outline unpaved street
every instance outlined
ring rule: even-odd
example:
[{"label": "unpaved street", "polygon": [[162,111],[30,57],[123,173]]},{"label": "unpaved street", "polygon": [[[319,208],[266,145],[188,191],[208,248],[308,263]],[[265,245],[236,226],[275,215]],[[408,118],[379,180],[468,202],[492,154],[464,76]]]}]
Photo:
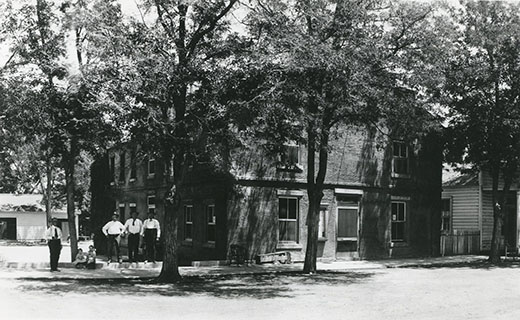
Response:
[{"label": "unpaved street", "polygon": [[520,269],[517,265],[506,268],[452,268],[371,270],[339,273],[326,273],[310,276],[290,274],[243,276],[230,276],[210,279],[192,278],[176,285],[160,285],[139,281],[76,280],[72,281],[54,280],[0,279],[0,299],[3,319],[207,319],[415,319],[517,319],[520,315]]}]

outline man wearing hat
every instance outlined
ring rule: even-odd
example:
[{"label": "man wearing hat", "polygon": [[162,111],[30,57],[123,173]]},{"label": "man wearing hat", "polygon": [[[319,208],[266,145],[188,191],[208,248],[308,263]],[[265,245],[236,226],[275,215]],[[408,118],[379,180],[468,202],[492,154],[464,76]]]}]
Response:
[{"label": "man wearing hat", "polygon": [[154,219],[154,215],[152,211],[148,213],[148,218],[143,222],[142,233],[144,237],[144,241],[146,249],[146,257],[145,263],[148,261],[155,263],[155,242],[159,240],[160,236],[160,225],[158,220]]},{"label": "man wearing hat", "polygon": [[108,248],[107,253],[108,259],[108,263],[112,263],[113,250],[115,246],[116,255],[118,263],[122,263],[120,256],[120,252],[119,247],[120,237],[123,233],[125,229],[124,225],[118,220],[119,216],[116,212],[112,216],[112,220],[107,223],[103,226],[102,231],[107,237],[107,246]]},{"label": "man wearing hat", "polygon": [[57,219],[52,217],[50,227],[46,230],[46,234],[45,234],[50,252],[50,264],[51,272],[59,272],[58,266],[58,262],[60,254],[62,247],[61,243],[62,233],[61,229],[57,225]]}]

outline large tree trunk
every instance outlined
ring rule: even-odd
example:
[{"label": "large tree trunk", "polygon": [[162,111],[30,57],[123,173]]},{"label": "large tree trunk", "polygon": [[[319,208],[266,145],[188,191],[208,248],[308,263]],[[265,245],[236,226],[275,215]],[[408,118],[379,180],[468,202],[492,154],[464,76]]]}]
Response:
[{"label": "large tree trunk", "polygon": [[319,226],[319,216],[320,204],[322,196],[321,192],[318,194],[309,194],[309,204],[307,222],[307,228],[308,232],[307,237],[307,243],[305,257],[304,267],[303,272],[311,274],[316,272],[317,250]]},{"label": "large tree trunk", "polygon": [[174,205],[170,204],[166,205],[164,233],[164,254],[161,272],[157,280],[164,283],[172,283],[181,279],[178,267],[177,245],[178,233],[178,216],[182,209],[181,201],[174,201]]},{"label": "large tree trunk", "polygon": [[307,145],[308,149],[307,162],[307,192],[309,199],[309,206],[307,218],[307,223],[308,229],[306,251],[303,272],[310,274],[315,273],[317,269],[316,265],[318,240],[320,203],[323,197],[323,189],[325,177],[327,169],[328,159],[328,152],[329,134],[330,128],[328,120],[330,120],[326,115],[324,118],[319,143],[319,165],[317,174],[315,174],[316,135],[315,128],[312,123],[308,123],[307,138]]},{"label": "large tree trunk", "polygon": [[70,155],[70,158],[64,160],[66,184],[67,213],[68,222],[70,238],[71,257],[71,261],[74,261],[77,254],[78,249],[77,236],[76,224],[75,207],[74,201],[75,181],[74,175],[75,169],[74,157]]}]

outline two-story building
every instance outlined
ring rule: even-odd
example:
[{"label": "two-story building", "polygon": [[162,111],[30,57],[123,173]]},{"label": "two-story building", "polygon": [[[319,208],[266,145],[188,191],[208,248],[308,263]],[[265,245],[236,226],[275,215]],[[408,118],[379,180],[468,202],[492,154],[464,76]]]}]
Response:
[{"label": "two-story building", "polygon": [[[441,190],[442,156],[439,142],[434,134],[412,144],[401,141],[389,141],[383,144],[375,132],[354,129],[343,132],[332,144],[320,213],[318,256],[322,258],[360,258],[364,259],[403,256],[429,256],[438,254],[441,218]],[[182,211],[179,217],[179,255],[181,263],[186,264],[196,260],[226,260],[231,244],[243,245],[252,260],[256,255],[282,250],[291,252],[294,261],[303,259],[307,240],[306,220],[308,205],[306,186],[307,158],[306,149],[297,145],[288,145],[280,156],[270,156],[252,142],[251,147],[231,151],[232,164],[229,174],[214,174],[207,166],[193,164],[182,201]],[[113,202],[123,222],[135,209],[143,219],[149,211],[155,212],[160,222],[164,222],[165,208],[164,198],[168,189],[165,165],[152,157],[138,157],[138,150],[126,147],[112,149],[104,160],[112,175],[111,187]]]}]

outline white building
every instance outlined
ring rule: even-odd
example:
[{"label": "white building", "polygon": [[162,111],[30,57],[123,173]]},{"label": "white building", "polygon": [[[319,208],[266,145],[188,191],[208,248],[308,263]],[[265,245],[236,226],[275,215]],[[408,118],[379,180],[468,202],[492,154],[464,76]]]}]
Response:
[{"label": "white building", "polygon": [[[31,241],[44,239],[44,236],[47,225],[45,207],[42,201],[44,197],[40,194],[24,194],[20,195],[8,194],[0,194],[0,240],[31,240]],[[65,210],[53,210],[50,215],[58,219],[58,224],[61,228],[63,232],[63,238],[67,239],[69,235],[69,230],[67,220],[67,214]],[[76,230],[78,230],[78,218],[76,214]]]}]

